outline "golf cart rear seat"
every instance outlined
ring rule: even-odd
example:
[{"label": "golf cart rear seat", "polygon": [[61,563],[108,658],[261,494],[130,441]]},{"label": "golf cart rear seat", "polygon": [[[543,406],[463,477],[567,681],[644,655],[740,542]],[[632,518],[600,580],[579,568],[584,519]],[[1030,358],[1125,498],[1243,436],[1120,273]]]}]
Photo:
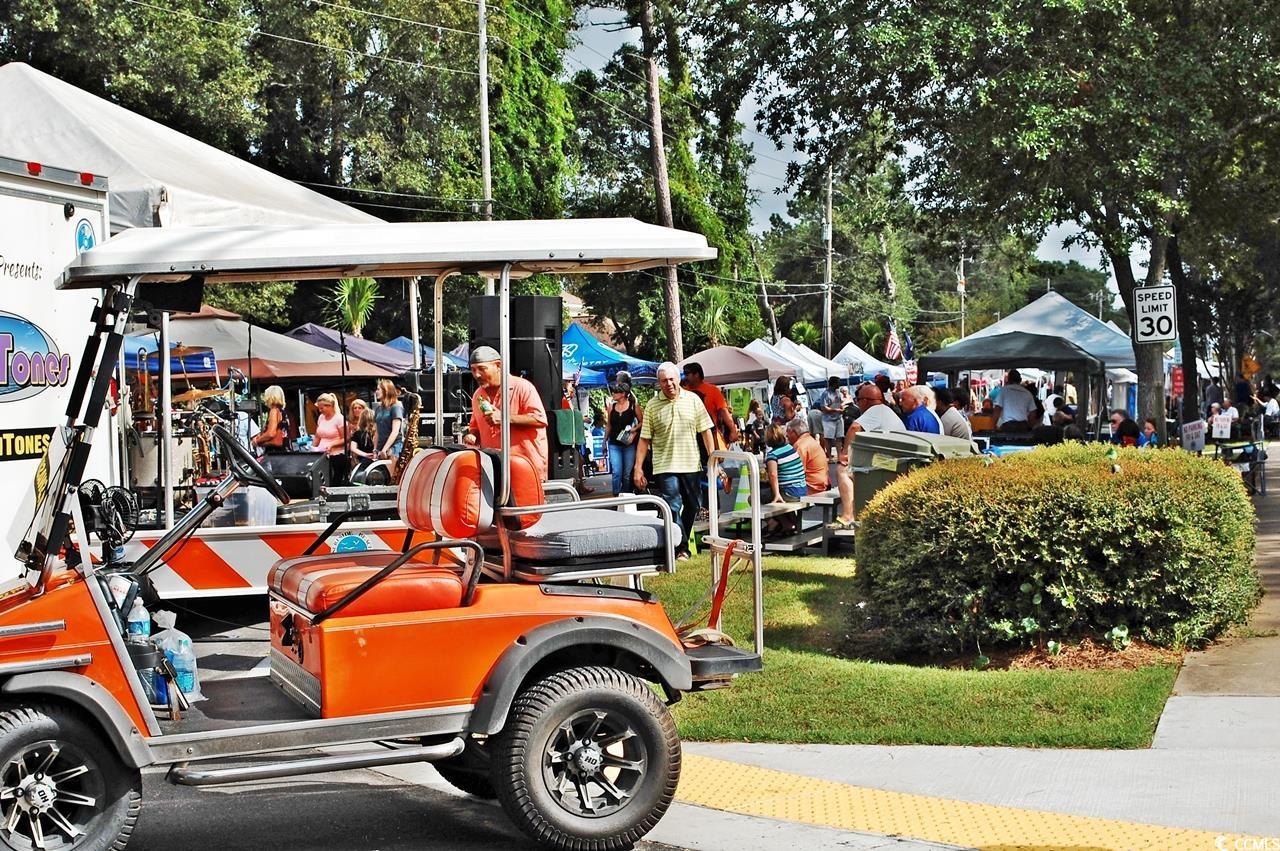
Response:
[{"label": "golf cart rear seat", "polygon": [[[665,505],[648,496],[595,501],[589,506],[576,501],[549,505],[538,471],[525,457],[511,455],[511,497],[509,507],[498,510],[499,519],[493,530],[477,538],[486,551],[487,571],[502,578],[529,581],[562,581],[612,575],[626,575],[669,571],[673,568]],[[620,504],[654,502],[660,516],[637,515],[614,510]],[[494,452],[494,470],[501,470],[500,457]]]},{"label": "golf cart rear seat", "polygon": [[491,459],[473,451],[449,452],[438,448],[416,454],[402,476],[397,498],[400,519],[413,530],[432,534],[438,540],[420,544],[405,553],[384,550],[306,555],[278,560],[267,575],[270,595],[312,615],[325,612],[401,558],[405,561],[340,609],[344,616],[387,614],[457,607],[469,604],[479,565],[468,567],[465,553],[449,546],[451,541],[461,543],[492,524],[493,512],[483,493],[492,481]]}]

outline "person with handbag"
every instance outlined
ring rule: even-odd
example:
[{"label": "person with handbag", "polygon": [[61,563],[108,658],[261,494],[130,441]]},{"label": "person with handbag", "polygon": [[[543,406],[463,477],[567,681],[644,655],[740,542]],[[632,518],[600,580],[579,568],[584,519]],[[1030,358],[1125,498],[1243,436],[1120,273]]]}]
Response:
[{"label": "person with handbag", "polygon": [[263,394],[263,402],[267,407],[267,417],[263,429],[251,439],[252,444],[264,453],[274,454],[288,451],[291,429],[290,419],[286,409],[283,389],[277,385],[270,385]]},{"label": "person with handbag", "polygon": [[633,491],[630,473],[634,465],[637,439],[643,416],[628,386],[618,382],[609,387],[612,398],[609,404],[606,438],[610,470],[612,475],[612,495]]}]

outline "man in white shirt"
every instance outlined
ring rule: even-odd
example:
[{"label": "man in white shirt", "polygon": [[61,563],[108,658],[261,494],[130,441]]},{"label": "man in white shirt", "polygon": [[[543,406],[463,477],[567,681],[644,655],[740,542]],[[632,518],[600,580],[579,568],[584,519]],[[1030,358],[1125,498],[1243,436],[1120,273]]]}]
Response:
[{"label": "man in white shirt", "polygon": [[935,412],[939,415],[944,434],[966,440],[972,439],[972,430],[969,422],[955,406],[955,391],[945,388],[940,388],[935,392],[936,400]]},{"label": "man in white shirt", "polygon": [[837,469],[837,484],[841,501],[841,511],[829,527],[839,530],[848,530],[854,527],[853,503],[854,499],[854,484],[848,468],[849,445],[854,434],[864,431],[882,431],[903,432],[907,430],[902,420],[885,403],[883,392],[875,384],[863,384],[858,388],[854,403],[864,412],[851,424],[845,436],[839,457]]},{"label": "man in white shirt", "polygon": [[1233,422],[1239,419],[1239,414],[1238,410],[1234,405],[1232,401],[1228,399],[1224,399],[1223,406],[1220,413],[1229,416]]},{"label": "man in white shirt", "polygon": [[997,430],[1003,432],[1026,432],[1031,430],[1030,419],[1034,413],[1036,406],[1034,397],[1021,383],[1021,376],[1017,370],[1011,370],[1008,374],[1006,382],[1001,391],[995,408],[997,419]]}]

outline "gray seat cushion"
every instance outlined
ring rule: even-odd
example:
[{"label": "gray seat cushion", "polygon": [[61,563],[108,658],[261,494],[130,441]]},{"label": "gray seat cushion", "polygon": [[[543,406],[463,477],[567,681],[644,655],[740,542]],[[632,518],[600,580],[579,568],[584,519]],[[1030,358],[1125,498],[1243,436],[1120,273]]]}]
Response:
[{"label": "gray seat cushion", "polygon": [[509,534],[513,557],[522,561],[553,562],[571,559],[599,558],[648,553],[665,547],[663,520],[658,518],[642,516],[605,509],[582,508],[577,510],[544,514],[532,527]]}]

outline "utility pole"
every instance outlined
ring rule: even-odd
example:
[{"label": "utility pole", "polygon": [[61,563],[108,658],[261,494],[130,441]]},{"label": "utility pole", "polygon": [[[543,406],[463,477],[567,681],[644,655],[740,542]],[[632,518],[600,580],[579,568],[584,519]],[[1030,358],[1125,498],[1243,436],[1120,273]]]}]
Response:
[{"label": "utility pole", "polygon": [[[487,13],[486,0],[478,0],[478,50],[479,106],[481,167],[483,188],[482,210],[485,221],[492,220],[492,197],[489,110],[489,91],[487,32]],[[495,295],[494,279],[486,277],[485,281],[486,295]]]},{"label": "utility pole", "polygon": [[[646,74],[652,162],[657,210],[660,224],[669,228],[674,226],[663,133],[659,75],[656,57],[656,40],[652,0],[642,0],[639,4],[643,51],[646,62]],[[674,266],[666,266],[664,270],[664,293],[667,310],[666,324],[670,359],[677,363],[683,360],[682,319],[677,274]]]},{"label": "utility pole", "polygon": [[1103,301],[1105,289],[1099,291],[1098,296],[1098,319],[1101,321],[1103,317]]},{"label": "utility pole", "polygon": [[962,339],[965,337],[965,303],[967,284],[966,278],[964,249],[962,245],[957,273],[957,291],[959,295],[960,305],[960,335]]},{"label": "utility pole", "polygon": [[832,278],[833,244],[832,168],[832,166],[828,165],[826,180],[826,198],[824,228],[826,251],[824,275],[824,294],[822,334],[824,355],[828,359],[832,357],[833,343],[832,313],[833,285]]}]

